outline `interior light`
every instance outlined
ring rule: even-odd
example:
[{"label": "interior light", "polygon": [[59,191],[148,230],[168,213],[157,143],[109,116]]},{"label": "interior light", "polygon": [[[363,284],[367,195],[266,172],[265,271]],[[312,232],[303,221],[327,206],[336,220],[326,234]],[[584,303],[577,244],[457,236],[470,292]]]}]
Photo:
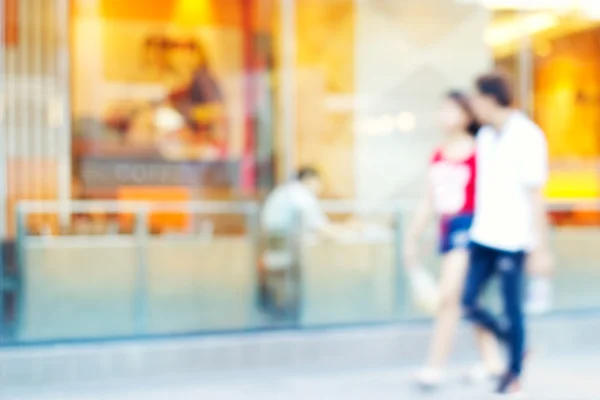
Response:
[{"label": "interior light", "polygon": [[596,19],[600,19],[600,0],[580,0],[580,5],[581,11],[589,18]]},{"label": "interior light", "polygon": [[488,45],[493,46],[499,46],[508,44],[525,36],[533,35],[544,31],[554,27],[558,24],[558,17],[551,13],[539,13],[526,16],[517,21],[512,21],[495,25],[488,28],[485,34],[485,40]]},{"label": "interior light", "polygon": [[494,9],[528,10],[568,10],[573,8],[574,2],[573,0],[456,0],[461,3],[480,4],[487,8]]},{"label": "interior light", "polygon": [[398,132],[403,133],[412,133],[416,128],[417,123],[416,120],[416,116],[410,112],[405,111],[397,114],[398,115],[387,114],[377,117],[372,117],[359,123],[359,130],[370,136],[387,136]]},{"label": "interior light", "polygon": [[398,114],[396,118],[396,125],[398,130],[402,133],[409,133],[413,132],[416,128],[417,122],[416,117],[413,113],[404,111]]},{"label": "interior light", "polygon": [[584,14],[589,18],[600,19],[600,0],[456,0],[458,3],[479,4],[487,8],[495,10],[513,10],[532,11],[532,10],[561,12],[578,11]]},{"label": "interior light", "polygon": [[393,117],[389,115],[385,115],[379,118],[379,125],[380,133],[386,135],[387,135],[391,134],[394,130],[394,122],[395,122]]},{"label": "interior light", "polygon": [[213,11],[211,2],[204,0],[179,0],[174,12],[173,19],[179,23],[184,24],[189,24],[194,25],[198,23],[198,20],[204,20],[209,18],[213,15]]}]

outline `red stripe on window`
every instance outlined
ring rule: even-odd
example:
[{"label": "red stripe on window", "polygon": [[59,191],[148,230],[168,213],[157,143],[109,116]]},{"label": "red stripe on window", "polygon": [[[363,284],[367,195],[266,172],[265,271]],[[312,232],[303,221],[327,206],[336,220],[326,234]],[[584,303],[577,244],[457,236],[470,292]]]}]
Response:
[{"label": "red stripe on window", "polygon": [[18,0],[4,0],[4,13],[5,17],[4,36],[4,44],[7,46],[16,46],[18,39]]}]

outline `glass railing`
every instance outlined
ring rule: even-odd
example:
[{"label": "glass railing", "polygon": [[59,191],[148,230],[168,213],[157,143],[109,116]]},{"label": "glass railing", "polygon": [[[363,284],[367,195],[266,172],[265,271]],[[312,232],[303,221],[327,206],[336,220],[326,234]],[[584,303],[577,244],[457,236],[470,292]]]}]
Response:
[{"label": "glass railing", "polygon": [[403,276],[401,266],[402,214],[399,208],[391,205],[372,209],[350,202],[324,202],[322,207],[332,221],[336,223],[339,230],[338,237],[328,240],[308,240],[304,242],[300,252],[301,262],[302,289],[300,323],[304,327],[343,324],[370,323],[394,320],[403,313],[405,305]]},{"label": "glass railing", "polygon": [[549,209],[553,215],[556,222],[552,234],[552,241],[556,267],[554,279],[555,285],[555,301],[554,308],[558,311],[566,311],[596,309],[600,308],[600,292],[597,287],[600,280],[600,200],[591,199],[577,202],[558,202],[549,204]]},{"label": "glass railing", "polygon": [[[259,204],[252,202],[203,202],[181,203],[119,202],[85,202],[62,204],[51,202],[26,202],[19,205],[17,215],[17,274],[4,274],[2,281],[8,302],[2,306],[5,336],[9,342],[27,342],[101,339],[288,328],[306,328],[401,321],[427,317],[412,303],[401,258],[403,229],[409,213],[400,204],[370,209],[351,202],[324,202],[323,207],[333,221],[340,223],[344,234],[334,239],[301,236],[280,247],[293,256],[285,272],[271,268],[266,260],[270,239],[261,233]],[[600,308],[600,292],[596,289],[600,278],[600,225],[599,221],[584,227],[562,223],[554,227],[552,241],[557,261],[555,310],[566,311]],[[423,240],[422,263],[437,275],[440,259],[436,253],[437,230],[432,226]],[[555,213],[572,212],[572,205],[556,204],[550,206]],[[600,210],[597,203],[591,202],[579,207],[592,212]],[[283,295],[285,306],[278,304]]]},{"label": "glass railing", "polygon": [[18,209],[18,234],[17,243],[20,277],[15,339],[22,341],[69,339],[83,339],[171,334],[221,330],[242,330],[256,327],[260,320],[256,314],[257,270],[258,206],[252,203],[151,203],[73,202],[65,208],[55,203],[22,203]]}]

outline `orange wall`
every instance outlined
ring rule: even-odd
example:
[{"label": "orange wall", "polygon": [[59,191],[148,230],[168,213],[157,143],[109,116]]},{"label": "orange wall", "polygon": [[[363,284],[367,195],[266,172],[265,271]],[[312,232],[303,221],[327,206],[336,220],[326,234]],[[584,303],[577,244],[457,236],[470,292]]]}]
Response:
[{"label": "orange wall", "polygon": [[599,156],[600,124],[600,40],[600,28],[560,38],[551,42],[551,52],[546,56],[537,56],[535,66],[535,117],[548,136],[550,155],[554,158],[593,158]]},{"label": "orange wall", "polygon": [[240,26],[242,19],[242,0],[101,0],[98,7],[92,10],[86,7],[84,3],[77,0],[73,0],[73,9],[74,15],[81,15],[90,14],[107,19],[147,21],[168,21],[194,25],[221,25]]},{"label": "orange wall", "polygon": [[600,40],[600,27],[561,37],[548,43],[544,43],[544,52],[540,51],[535,60],[535,90],[534,95],[536,120],[547,134],[551,161],[553,165],[546,193],[550,198],[595,198],[600,196],[600,178],[592,160],[600,158]]}]

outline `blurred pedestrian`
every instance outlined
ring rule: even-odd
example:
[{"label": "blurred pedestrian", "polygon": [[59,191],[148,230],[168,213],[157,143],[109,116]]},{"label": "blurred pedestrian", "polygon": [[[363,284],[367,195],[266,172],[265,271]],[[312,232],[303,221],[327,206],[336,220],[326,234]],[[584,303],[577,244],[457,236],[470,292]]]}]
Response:
[{"label": "blurred pedestrian", "polygon": [[[433,214],[439,218],[440,243],[439,250],[442,257],[442,263],[437,302],[436,319],[427,364],[416,376],[417,383],[428,388],[437,387],[444,381],[443,369],[448,359],[456,329],[461,317],[461,308],[460,301],[467,271],[469,234],[475,208],[476,146],[474,136],[479,128],[467,96],[463,92],[453,91],[446,96],[440,112],[440,122],[445,135],[443,143],[434,151],[429,168],[428,187],[408,230],[404,246],[404,261],[412,280],[418,285],[423,273],[419,267],[417,257],[418,241]],[[484,378],[501,375],[503,368],[496,339],[493,335],[481,329],[477,329],[483,366],[475,368],[468,374],[472,378]]]},{"label": "blurred pedestrian", "polygon": [[[542,190],[547,178],[547,144],[542,130],[524,114],[511,108],[513,100],[509,78],[500,73],[492,73],[478,77],[472,102],[477,118],[485,125],[477,134],[477,157],[476,206],[471,234],[471,246],[468,275],[463,298],[463,305],[467,318],[477,325],[492,333],[508,347],[508,369],[500,381],[497,392],[501,394],[521,394],[521,378],[525,353],[525,329],[522,292],[524,280],[526,254],[539,269],[550,263],[548,244],[548,227]],[[499,276],[505,316],[501,321],[481,306],[480,297],[488,282],[495,276]]]}]

